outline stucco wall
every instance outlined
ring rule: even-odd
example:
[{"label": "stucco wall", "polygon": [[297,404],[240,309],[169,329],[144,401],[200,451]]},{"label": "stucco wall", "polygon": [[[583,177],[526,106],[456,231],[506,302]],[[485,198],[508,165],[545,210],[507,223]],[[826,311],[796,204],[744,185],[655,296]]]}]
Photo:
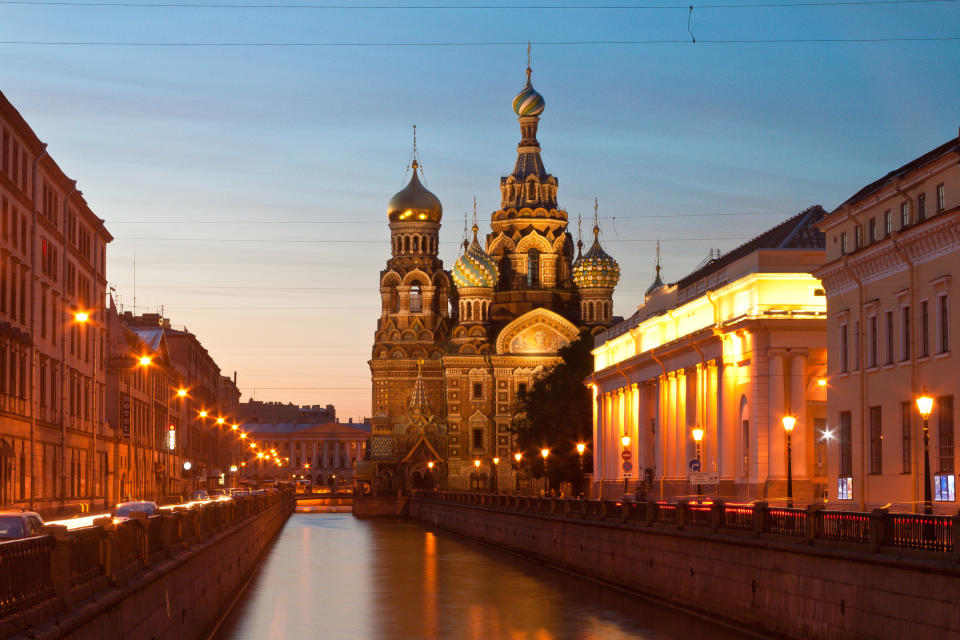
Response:
[{"label": "stucco wall", "polygon": [[921,638],[960,638],[960,570],[953,559],[940,560],[817,547],[749,537],[737,538],[703,532],[670,530],[605,522],[578,522],[541,515],[510,513],[478,506],[434,503],[413,499],[409,505],[411,518],[648,596],[665,603],[695,610],[761,633],[808,639]]}]

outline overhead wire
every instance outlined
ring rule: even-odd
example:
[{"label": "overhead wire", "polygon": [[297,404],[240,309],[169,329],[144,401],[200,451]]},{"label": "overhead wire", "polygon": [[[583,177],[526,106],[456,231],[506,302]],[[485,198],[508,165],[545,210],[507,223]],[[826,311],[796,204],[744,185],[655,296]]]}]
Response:
[{"label": "overhead wire", "polygon": [[215,9],[354,10],[400,11],[409,10],[423,11],[434,10],[450,11],[455,10],[516,11],[571,11],[588,10],[619,11],[708,9],[721,10],[814,7],[842,7],[954,3],[960,0],[825,0],[817,1],[708,4],[646,4],[624,5],[491,5],[487,4],[467,5],[456,4],[442,5],[350,5],[342,4],[248,3],[125,2],[113,1],[82,2],[71,0],[0,0],[0,5],[48,6],[90,8],[156,8]]}]

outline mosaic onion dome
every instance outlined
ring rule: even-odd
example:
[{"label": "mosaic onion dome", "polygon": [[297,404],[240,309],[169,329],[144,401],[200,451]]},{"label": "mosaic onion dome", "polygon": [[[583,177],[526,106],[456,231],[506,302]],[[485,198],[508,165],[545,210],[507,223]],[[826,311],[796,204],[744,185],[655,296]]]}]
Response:
[{"label": "mosaic onion dome", "polygon": [[407,186],[393,196],[386,207],[390,222],[405,221],[421,221],[440,222],[442,215],[442,205],[439,199],[422,185],[418,176],[418,164],[415,160],[412,165],[413,174]]},{"label": "mosaic onion dome", "polygon": [[614,288],[618,282],[620,275],[620,269],[617,262],[601,248],[598,238],[599,228],[595,226],[594,231],[595,238],[593,244],[586,254],[579,258],[573,267],[572,277],[578,288]]},{"label": "mosaic onion dome", "polygon": [[517,116],[539,116],[544,111],[545,103],[544,98],[532,87],[531,76],[531,67],[526,68],[527,75],[527,79],[525,87],[513,100],[513,108]]},{"label": "mosaic onion dome", "polygon": [[452,277],[458,288],[482,287],[493,288],[497,282],[498,272],[495,262],[481,247],[477,239],[478,226],[473,225],[473,240],[467,249],[455,262],[452,269]]}]

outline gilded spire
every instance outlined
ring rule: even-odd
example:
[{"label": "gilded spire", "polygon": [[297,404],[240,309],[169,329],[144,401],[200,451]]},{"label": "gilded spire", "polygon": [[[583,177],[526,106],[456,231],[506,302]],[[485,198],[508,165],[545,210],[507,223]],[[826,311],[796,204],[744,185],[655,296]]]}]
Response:
[{"label": "gilded spire", "polygon": [[421,409],[423,413],[429,413],[429,402],[425,386],[422,375],[422,366],[424,363],[423,359],[418,359],[417,364],[417,376],[414,387],[412,391],[409,406],[410,410],[417,409]]},{"label": "gilded spire", "polygon": [[648,296],[657,290],[664,286],[660,273],[661,271],[661,249],[660,242],[658,239],[656,248],[655,279],[648,289],[646,290],[645,295]]},{"label": "gilded spire", "polygon": [[477,202],[475,194],[473,200],[473,223],[472,227],[473,235],[473,242],[476,243],[477,241],[477,234],[479,229],[478,225],[477,208]]},{"label": "gilded spire", "polygon": [[582,216],[578,210],[577,239],[577,260],[579,260],[582,254],[582,248],[583,244],[582,239]]},{"label": "gilded spire", "polygon": [[594,225],[593,229],[594,237],[595,242],[598,242],[599,230],[598,207],[598,199],[595,195],[594,214]]}]

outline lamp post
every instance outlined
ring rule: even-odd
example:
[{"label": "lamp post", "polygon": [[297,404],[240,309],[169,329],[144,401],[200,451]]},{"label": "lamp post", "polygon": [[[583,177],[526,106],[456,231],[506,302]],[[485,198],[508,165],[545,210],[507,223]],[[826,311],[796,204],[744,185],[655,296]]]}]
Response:
[{"label": "lamp post", "polygon": [[929,454],[929,417],[932,412],[934,399],[928,394],[925,385],[922,389],[921,395],[916,398],[916,404],[923,421],[924,472],[924,514],[932,514],[931,481]]},{"label": "lamp post", "polygon": [[550,453],[550,448],[542,448],[540,452],[543,459],[544,465],[544,495],[546,496],[549,490],[548,458]]},{"label": "lamp post", "polygon": [[583,457],[586,447],[586,443],[578,443],[576,447],[578,454],[578,496],[582,496],[584,493],[584,486]]},{"label": "lamp post", "polygon": [[481,488],[480,477],[480,468],[481,462],[479,459],[475,459],[474,464],[476,472],[476,490],[479,492]]},{"label": "lamp post", "polygon": [[427,464],[430,481],[430,489],[435,491],[436,487],[434,481],[433,475],[433,471],[435,464],[433,461],[428,461]]},{"label": "lamp post", "polygon": [[[626,453],[629,449],[631,439],[629,435],[623,435],[621,438],[623,453]],[[624,495],[628,494],[629,490],[629,473],[625,470],[623,471],[624,477]],[[628,461],[630,456],[624,455],[623,458],[625,465]]]},{"label": "lamp post", "polygon": [[[704,435],[704,430],[698,426],[692,430],[692,435],[695,442],[696,450],[696,460],[700,463],[702,462],[701,457],[701,442]],[[697,491],[698,499],[702,497],[702,486],[698,480],[697,485]],[[697,473],[700,473],[699,468]]]},{"label": "lamp post", "polygon": [[499,494],[498,479],[498,466],[500,461],[499,457],[492,457],[492,487],[493,493]]},{"label": "lamp post", "polygon": [[787,507],[792,509],[793,505],[792,478],[792,444],[791,435],[796,423],[796,418],[789,414],[782,417],[782,422],[786,437],[787,457]]},{"label": "lamp post", "polygon": [[518,452],[514,454],[514,462],[513,467],[515,478],[515,493],[519,494],[519,475],[521,463],[523,457],[522,453]]}]

